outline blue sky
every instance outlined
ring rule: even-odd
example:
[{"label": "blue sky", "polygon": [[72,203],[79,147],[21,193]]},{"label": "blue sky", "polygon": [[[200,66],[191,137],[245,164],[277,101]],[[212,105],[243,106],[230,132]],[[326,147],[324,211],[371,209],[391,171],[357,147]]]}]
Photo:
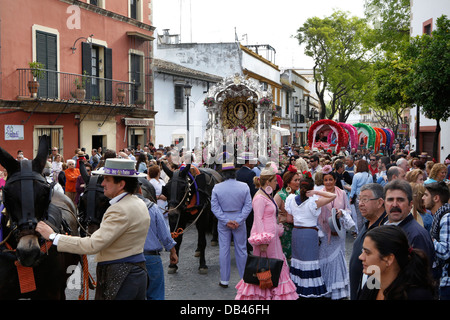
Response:
[{"label": "blue sky", "polygon": [[275,0],[229,0],[225,1],[213,0],[153,0],[153,25],[157,28],[156,33],[161,34],[163,29],[170,29],[170,34],[181,34],[181,42],[190,42],[206,43],[217,42],[235,42],[235,29],[238,38],[243,45],[268,44],[275,48],[276,52],[275,61],[281,68],[312,68],[312,60],[303,54],[303,48],[298,45],[298,41],[292,37],[307,18],[315,16],[324,17],[331,14],[335,8],[360,17],[364,17],[364,0]]}]

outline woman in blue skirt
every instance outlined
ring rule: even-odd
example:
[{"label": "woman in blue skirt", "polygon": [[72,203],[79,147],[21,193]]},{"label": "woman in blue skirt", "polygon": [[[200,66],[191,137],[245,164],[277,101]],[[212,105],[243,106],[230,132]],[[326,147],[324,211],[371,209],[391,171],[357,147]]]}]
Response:
[{"label": "woman in blue skirt", "polygon": [[319,263],[319,240],[317,220],[321,212],[320,208],[334,200],[337,195],[324,191],[314,190],[314,182],[309,174],[304,174],[300,186],[300,195],[290,195],[286,200],[285,207],[287,212],[293,216],[294,226],[292,233],[292,257],[290,271],[292,281],[296,284],[298,296],[305,298],[316,298],[321,297],[327,294],[327,290],[321,275]]}]

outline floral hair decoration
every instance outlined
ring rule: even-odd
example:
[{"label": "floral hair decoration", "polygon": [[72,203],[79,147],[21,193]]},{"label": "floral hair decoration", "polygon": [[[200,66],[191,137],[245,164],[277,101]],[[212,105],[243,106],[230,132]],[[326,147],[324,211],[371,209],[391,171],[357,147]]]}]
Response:
[{"label": "floral hair decoration", "polygon": [[332,167],[330,165],[326,165],[322,168],[322,172],[323,174],[327,174],[331,172],[332,171]]},{"label": "floral hair decoration", "polygon": [[287,169],[288,171],[293,173],[297,173],[298,171],[296,167],[292,165],[289,165],[288,169]]},{"label": "floral hair decoration", "polygon": [[303,177],[306,178],[312,178],[311,172],[305,170],[305,171],[302,172]]}]

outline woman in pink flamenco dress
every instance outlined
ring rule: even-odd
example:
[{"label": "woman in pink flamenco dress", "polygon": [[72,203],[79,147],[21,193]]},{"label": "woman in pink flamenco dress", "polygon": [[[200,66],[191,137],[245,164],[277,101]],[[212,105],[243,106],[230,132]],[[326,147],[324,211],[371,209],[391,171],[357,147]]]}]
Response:
[{"label": "woman in pink flamenco dress", "polygon": [[262,171],[260,177],[254,177],[255,187],[260,188],[255,195],[253,199],[254,220],[250,236],[248,240],[253,247],[253,255],[258,256],[262,253],[263,258],[267,253],[267,257],[280,259],[284,260],[278,286],[268,289],[262,289],[257,285],[246,283],[241,279],[236,286],[237,291],[236,300],[294,300],[298,299],[295,285],[290,278],[289,268],[282,250],[280,238],[284,230],[283,226],[277,223],[276,213],[278,209],[271,195],[276,186],[276,174],[277,170],[275,164],[269,162],[266,167]]}]

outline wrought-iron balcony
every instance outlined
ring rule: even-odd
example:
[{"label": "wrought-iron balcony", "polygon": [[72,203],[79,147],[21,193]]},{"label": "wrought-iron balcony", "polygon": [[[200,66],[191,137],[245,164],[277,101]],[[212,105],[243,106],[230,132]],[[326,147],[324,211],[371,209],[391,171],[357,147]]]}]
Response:
[{"label": "wrought-iron balcony", "polygon": [[18,100],[31,100],[68,103],[79,105],[94,105],[119,107],[133,107],[141,109],[151,110],[151,93],[141,89],[142,84],[91,76],[43,69],[19,68],[18,70],[19,85]]}]

